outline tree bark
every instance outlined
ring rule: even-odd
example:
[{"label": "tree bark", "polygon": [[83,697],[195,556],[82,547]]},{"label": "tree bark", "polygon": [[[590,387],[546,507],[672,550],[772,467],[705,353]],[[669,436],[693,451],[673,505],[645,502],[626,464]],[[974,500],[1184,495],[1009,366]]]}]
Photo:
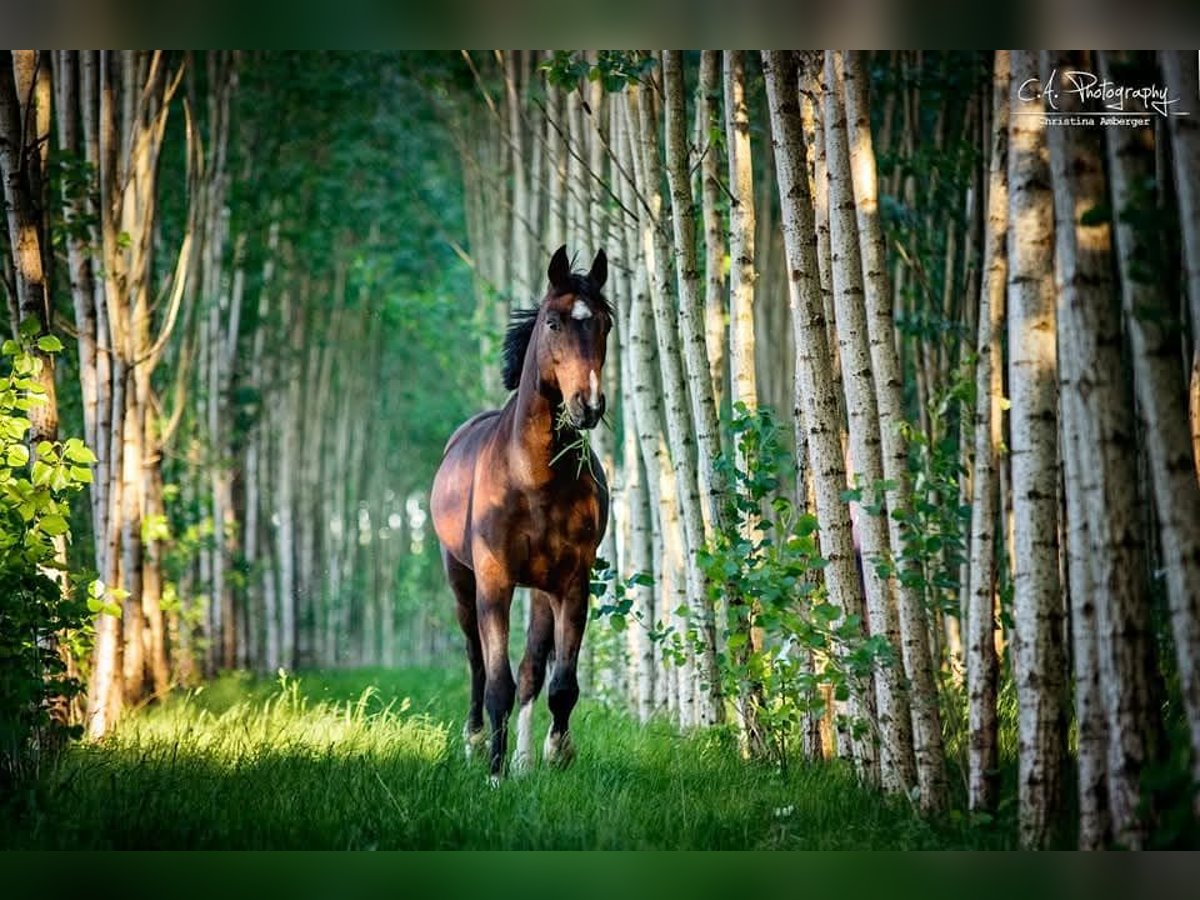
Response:
[{"label": "tree bark", "polygon": [[972,510],[969,557],[971,578],[966,619],[967,688],[969,693],[968,732],[968,806],[973,811],[994,811],[999,798],[999,738],[997,703],[999,667],[995,643],[998,567],[996,555],[999,479],[998,467],[1003,437],[1002,412],[1004,359],[1001,339],[1004,323],[1007,258],[1005,250],[1008,221],[1007,146],[1010,69],[1009,51],[996,51],[993,68],[992,99],[992,122],[982,285],[978,321]]},{"label": "tree bark", "polygon": [[[642,225],[644,259],[653,279],[650,294],[653,310],[666,417],[666,434],[675,481],[676,496],[683,525],[682,565],[687,586],[687,607],[696,621],[703,622],[708,601],[708,582],[697,561],[696,552],[704,543],[704,530],[695,459],[694,431],[679,346],[669,262],[671,255],[665,234],[661,201],[657,188],[662,175],[653,119],[647,97],[636,93],[630,95],[630,103],[636,110],[644,181],[642,194],[652,204]],[[703,683],[697,712],[701,724],[712,724],[717,721],[720,691],[717,675],[715,649],[710,635],[702,628],[698,648],[700,675]],[[663,486],[664,500],[668,492]]]},{"label": "tree bark", "polygon": [[[1192,352],[1189,397],[1193,457],[1200,475],[1200,189],[1195,176],[1200,169],[1200,123],[1194,113],[1190,115],[1171,115],[1167,120],[1171,146],[1174,180],[1182,237],[1183,257],[1191,324]],[[1200,98],[1200,86],[1196,66],[1189,52],[1165,49],[1158,54],[1171,98]]]},{"label": "tree bark", "polygon": [[[889,638],[896,630],[895,581],[887,569],[891,566],[886,506],[876,515],[863,508],[873,502],[884,476],[881,455],[880,421],[872,372],[864,299],[863,274],[848,144],[846,111],[839,95],[842,91],[842,60],[831,50],[826,53],[824,108],[830,227],[833,298],[839,325],[838,336],[847,410],[849,414],[849,448],[853,471],[849,487],[858,487],[863,493],[856,514],[852,506],[852,516],[860,543],[869,633]],[[904,687],[902,666],[879,666],[874,675],[876,714],[881,740],[880,764],[882,784],[886,791],[908,794],[916,783],[916,768],[912,739],[912,726]]]},{"label": "tree bark", "polygon": [[[886,493],[891,549],[897,557],[904,553],[906,535],[899,513],[914,508],[908,470],[907,448],[901,431],[904,424],[901,369],[894,341],[895,326],[887,281],[887,264],[878,207],[877,177],[866,94],[866,73],[858,53],[847,56],[846,77],[847,112],[851,123],[850,156],[862,257],[871,363],[877,395],[884,478],[890,486]],[[928,646],[926,619],[922,594],[901,574],[898,585],[899,627],[904,665],[910,684],[913,735],[921,808],[929,812],[943,810],[948,802],[944,752],[933,662]],[[901,561],[901,573],[910,567]]]},{"label": "tree bark", "polygon": [[705,287],[704,302],[705,336],[714,406],[718,413],[724,396],[727,319],[726,315],[724,261],[725,249],[720,208],[721,185],[720,180],[719,149],[720,141],[713,137],[722,128],[719,108],[721,51],[705,50],[701,55],[697,108],[698,130],[701,136],[703,151],[700,167],[702,183],[702,208],[705,254]]},{"label": "tree bark", "polygon": [[[795,58],[789,52],[764,50],[763,57],[789,276],[789,297],[796,352],[797,382],[801,387],[800,402],[820,528],[819,536],[822,555],[829,563],[824,572],[829,602],[837,606],[845,616],[863,615],[864,601],[856,564],[848,509],[842,499],[846,478],[840,438],[841,428],[838,401],[832,389],[831,367],[816,256],[816,234],[808,180],[806,152],[801,126]],[[849,711],[853,718],[869,707],[868,702],[853,696]],[[861,766],[870,768],[869,749],[857,748]]]},{"label": "tree bark", "polygon": [[1014,508],[1014,564],[1015,678],[1018,702],[1019,767],[1019,829],[1022,846],[1041,849],[1055,843],[1062,805],[1066,734],[1063,616],[1057,549],[1056,359],[1053,266],[1053,217],[1044,125],[1039,117],[1026,115],[1019,86],[1039,75],[1036,54],[1015,51],[1012,58],[1012,113],[1009,128],[1010,229],[1008,233],[1009,271],[1008,281],[1013,504]]},{"label": "tree bark", "polygon": [[[1145,272],[1155,258],[1155,249],[1147,244],[1151,238],[1128,217],[1146,206],[1138,191],[1152,172],[1148,150],[1151,134],[1144,128],[1116,128],[1107,130],[1106,147],[1125,323],[1132,351],[1135,392],[1157,511],[1171,625],[1177,658],[1181,693],[1191,735],[1193,778],[1200,784],[1200,594],[1195,590],[1200,581],[1200,493],[1188,424],[1186,390],[1180,369],[1180,328],[1155,272]],[[1098,56],[1104,77],[1112,78],[1113,59],[1105,52]],[[1200,798],[1196,799],[1196,811],[1200,815]]]}]

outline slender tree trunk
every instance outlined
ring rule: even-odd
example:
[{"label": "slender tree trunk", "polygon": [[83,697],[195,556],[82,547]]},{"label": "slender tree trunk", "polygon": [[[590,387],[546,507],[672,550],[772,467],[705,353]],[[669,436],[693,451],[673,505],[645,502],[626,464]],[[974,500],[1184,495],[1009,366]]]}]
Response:
[{"label": "slender tree trunk", "polygon": [[[1132,349],[1135,394],[1140,415],[1158,519],[1172,631],[1177,657],[1181,693],[1191,735],[1193,778],[1200,784],[1200,595],[1195,586],[1200,583],[1200,493],[1188,424],[1186,390],[1180,371],[1180,327],[1155,275],[1146,275],[1146,264],[1153,266],[1155,248],[1131,215],[1146,208],[1146,200],[1138,195],[1152,172],[1147,148],[1150,135],[1144,128],[1108,129],[1107,156],[1125,323]],[[1099,59],[1105,77],[1112,79],[1113,60],[1104,52]],[[1195,800],[1200,815],[1200,798]]]},{"label": "slender tree trunk", "polygon": [[[642,228],[644,258],[653,278],[650,294],[653,309],[666,417],[666,435],[675,481],[676,500],[683,523],[682,565],[686,587],[687,607],[698,620],[703,621],[708,592],[707,580],[697,561],[696,552],[704,543],[704,531],[696,468],[694,434],[678,341],[673,284],[669,267],[671,255],[664,230],[661,200],[657,188],[662,174],[653,119],[647,96],[632,92],[629,98],[631,115],[636,111],[638,123],[636,132],[641,152],[642,193],[651,204]],[[707,637],[702,635],[700,673],[704,681],[699,712],[701,725],[716,722],[719,686],[716,679],[715,648]],[[663,486],[664,503],[669,491]]]},{"label": "slender tree trunk", "polygon": [[[676,268],[680,301],[678,319],[696,440],[698,481],[704,504],[701,509],[704,534],[698,536],[700,543],[707,543],[714,528],[722,529],[726,486],[716,463],[721,451],[716,407],[712,392],[706,349],[705,325],[696,252],[695,206],[692,194],[686,138],[682,60],[679,51],[663,51],[663,74],[666,97],[666,138],[667,172],[672,198],[672,227],[677,254]],[[708,695],[701,714],[706,725],[723,721],[716,653],[716,628],[713,607],[707,596],[701,596],[695,612],[698,627],[703,631],[702,677],[708,684]]]},{"label": "slender tree trunk", "polygon": [[727,145],[729,161],[730,201],[730,331],[731,399],[734,404],[742,403],[750,413],[757,408],[754,320],[754,284],[756,279],[754,234],[755,216],[752,175],[749,114],[745,97],[745,75],[743,55],[740,51],[725,51],[724,76]]},{"label": "slender tree trunk", "polygon": [[[1094,222],[1085,214],[1105,204],[1105,184],[1099,135],[1079,129],[1060,129],[1051,133],[1059,258],[1060,366],[1072,388],[1063,390],[1064,433],[1075,441],[1082,489],[1081,502],[1090,540],[1083,557],[1090,574],[1094,602],[1098,700],[1108,739],[1100,748],[1101,772],[1106,761],[1108,802],[1116,839],[1126,847],[1144,847],[1150,831],[1149,815],[1141,808],[1143,770],[1156,758],[1162,729],[1155,713],[1153,662],[1145,552],[1139,523],[1133,400],[1123,376],[1120,311],[1112,274],[1112,235],[1108,221]],[[1043,68],[1074,64],[1073,58],[1054,56],[1043,61]],[[1081,801],[1081,846],[1085,835],[1103,840],[1102,829],[1085,829]],[[1081,740],[1081,797],[1084,790]]]},{"label": "slender tree trunk", "polygon": [[[846,477],[840,438],[841,428],[838,401],[832,389],[831,367],[817,262],[816,236],[798,99],[796,62],[790,52],[764,51],[763,57],[789,276],[789,296],[796,351],[797,382],[801,388],[802,417],[814,490],[822,556],[829,562],[824,572],[830,602],[848,616],[863,616],[864,601],[856,563],[848,508],[842,500]],[[853,697],[849,712],[855,718],[870,702]],[[870,758],[865,749],[858,748],[863,767],[869,767]]]},{"label": "slender tree trunk", "polygon": [[[657,397],[650,367],[651,348],[646,342],[650,327],[645,314],[649,306],[644,268],[637,264],[638,230],[637,221],[618,222],[616,259],[612,260],[615,279],[614,288],[619,304],[617,331],[619,344],[623,435],[623,489],[629,526],[629,563],[617,572],[618,577],[627,578],[638,573],[654,573],[652,511],[658,504],[656,493],[657,469],[641,463],[653,459],[646,452],[652,435],[642,428],[643,416],[657,420]],[[656,698],[655,649],[649,635],[654,622],[653,586],[632,584],[627,588],[631,602],[631,621],[628,630],[636,686],[635,699],[639,719],[645,723],[654,712]],[[612,140],[617,149],[617,158],[629,172],[633,164],[624,113],[614,101]],[[622,178],[619,186],[622,203],[627,208],[633,208],[634,185]]]},{"label": "slender tree trunk", "polygon": [[970,589],[966,620],[967,683],[969,695],[968,730],[968,803],[970,810],[993,811],[999,799],[998,662],[995,643],[998,566],[996,555],[999,478],[998,467],[1002,441],[1003,348],[1001,343],[1007,276],[1006,238],[1008,221],[1007,148],[1010,65],[1009,51],[996,51],[993,69],[993,120],[992,124],[983,271],[977,344],[974,466],[970,544]]},{"label": "slender tree trunk", "polygon": [[[842,89],[842,60],[832,51],[826,53],[825,133],[828,176],[833,297],[839,324],[838,337],[849,424],[851,471],[850,487],[857,485],[864,493],[853,521],[860,541],[869,631],[887,638],[896,628],[895,581],[886,569],[890,555],[886,508],[877,516],[862,508],[874,502],[879,485],[883,480],[880,427],[864,307],[863,274],[848,146],[846,113],[839,95]],[[916,782],[911,723],[901,668],[877,666],[874,675],[876,712],[881,741],[880,764],[883,789],[908,794]]]},{"label": "slender tree trunk", "polygon": [[[725,130],[728,165],[730,206],[729,234],[730,276],[729,299],[729,333],[730,401],[734,414],[754,414],[758,407],[754,314],[754,299],[757,274],[755,267],[755,213],[749,115],[745,94],[745,61],[742,51],[723,51]],[[764,749],[762,730],[758,723],[757,709],[761,701],[761,689],[751,680],[738,703],[739,730],[744,754],[761,755]],[[730,597],[730,603],[745,607],[745,615],[739,619],[739,627],[745,630],[747,639],[740,663],[744,666],[749,653],[762,648],[755,646],[758,635],[754,625],[755,611],[749,598]],[[753,522],[748,518],[743,525],[744,538],[753,539]],[[737,467],[744,472],[747,462],[735,451]]]},{"label": "slender tree trunk", "polygon": [[701,55],[697,110],[697,118],[703,156],[700,164],[705,255],[705,286],[704,303],[705,337],[714,405],[718,414],[724,393],[726,337],[726,316],[724,263],[725,247],[720,209],[721,190],[719,156],[721,121],[719,110],[721,51],[705,50]]},{"label": "slender tree trunk", "polygon": [[[1167,120],[1170,135],[1175,189],[1179,211],[1191,325],[1192,351],[1189,397],[1193,457],[1200,474],[1200,187],[1195,176],[1200,169],[1200,123],[1194,115],[1171,115]],[[1170,97],[1195,99],[1200,96],[1197,68],[1191,54],[1184,51],[1164,50],[1159,55]]]},{"label": "slender tree trunk", "polygon": [[1020,85],[1039,75],[1036,55],[1027,51],[1012,53],[1012,114],[1009,129],[1010,220],[1015,226],[1008,231],[1009,271],[1008,291],[1012,449],[1012,486],[1014,502],[1014,564],[1015,678],[1018,702],[1020,841],[1028,849],[1054,845],[1062,806],[1066,729],[1063,617],[1057,548],[1056,359],[1053,266],[1053,218],[1045,142],[1045,126],[1039,117],[1022,114],[1028,111],[1020,99]]},{"label": "slender tree trunk", "polygon": [[[867,80],[860,53],[846,56],[846,110],[851,123],[850,156],[862,256],[871,364],[877,394],[884,480],[890,485],[886,495],[892,552],[898,558],[904,553],[906,537],[900,514],[913,509],[903,429],[902,375],[894,342],[895,327],[890,301],[882,227],[879,219],[877,177],[866,94]],[[922,809],[931,812],[943,809],[947,803],[947,786],[936,680],[927,641],[926,620],[922,595],[902,573],[909,567],[902,562],[898,587],[899,625],[905,671],[911,684],[910,700],[913,723],[913,739]]]},{"label": "slender tree trunk", "polygon": [[[33,96],[33,83],[38,65],[37,51],[0,51],[0,174],[7,213],[8,242],[11,249],[19,321],[12,326],[29,321],[36,323],[35,337],[49,333],[51,326],[51,306],[44,236],[40,155],[37,122],[41,111],[39,105],[48,106],[49,98]],[[57,438],[58,410],[55,388],[53,357],[35,346],[34,355],[41,360],[40,370],[34,375],[44,400],[27,411],[31,426],[29,437],[31,446]]]}]

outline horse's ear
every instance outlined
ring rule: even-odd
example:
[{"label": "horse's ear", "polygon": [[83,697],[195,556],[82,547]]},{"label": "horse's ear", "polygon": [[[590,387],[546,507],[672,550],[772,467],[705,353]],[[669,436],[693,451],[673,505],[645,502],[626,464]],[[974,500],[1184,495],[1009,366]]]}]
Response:
[{"label": "horse's ear", "polygon": [[602,289],[607,279],[607,259],[604,249],[598,251],[594,260],[588,277],[598,291]]},{"label": "horse's ear", "polygon": [[571,272],[570,263],[567,256],[566,245],[562,245],[553,255],[548,268],[548,276],[551,286],[560,293],[566,290],[569,286]]}]

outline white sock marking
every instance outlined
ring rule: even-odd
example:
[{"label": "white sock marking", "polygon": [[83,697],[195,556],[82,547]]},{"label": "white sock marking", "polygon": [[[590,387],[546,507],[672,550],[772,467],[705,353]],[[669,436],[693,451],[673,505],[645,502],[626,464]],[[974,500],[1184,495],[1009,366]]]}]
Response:
[{"label": "white sock marking", "polygon": [[518,714],[516,752],[514,762],[514,768],[520,769],[529,766],[532,762],[532,726],[533,704],[531,700],[520,707]]}]

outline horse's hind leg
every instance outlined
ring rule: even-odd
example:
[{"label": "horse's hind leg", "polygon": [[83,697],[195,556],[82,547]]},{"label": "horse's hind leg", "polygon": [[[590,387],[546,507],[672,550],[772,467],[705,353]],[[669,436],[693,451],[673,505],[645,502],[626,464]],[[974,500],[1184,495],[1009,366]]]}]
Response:
[{"label": "horse's hind leg", "polygon": [[532,716],[534,703],[543,686],[548,658],[554,644],[554,619],[550,595],[534,589],[531,593],[531,614],[525,652],[518,674],[518,698],[517,742],[513,765],[515,770],[524,770],[532,764]]},{"label": "horse's hind leg", "polygon": [[483,727],[483,699],[485,683],[485,669],[476,611],[476,590],[474,573],[443,549],[443,561],[448,579],[456,598],[456,615],[464,635],[471,680],[471,696],[468,714],[463,731],[465,753],[469,759],[476,748],[485,742]]},{"label": "horse's hind leg", "polygon": [[545,742],[543,756],[548,763],[568,764],[575,755],[569,731],[569,719],[579,697],[579,687],[576,672],[579,652],[587,620],[589,604],[589,582],[586,577],[581,583],[570,588],[562,595],[555,611],[555,666],[548,693],[548,702],[552,716],[552,723]]}]

